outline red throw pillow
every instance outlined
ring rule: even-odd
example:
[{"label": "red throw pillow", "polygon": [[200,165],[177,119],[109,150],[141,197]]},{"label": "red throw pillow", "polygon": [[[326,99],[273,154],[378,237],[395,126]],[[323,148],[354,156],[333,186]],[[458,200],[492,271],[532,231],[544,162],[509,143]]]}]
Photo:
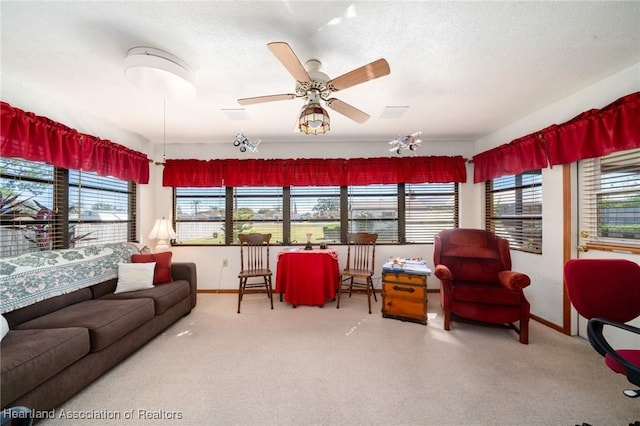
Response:
[{"label": "red throw pillow", "polygon": [[172,282],[173,280],[171,273],[172,252],[161,252],[163,253],[141,254],[131,254],[131,261],[134,263],[145,263],[156,262],[154,272],[153,285]]}]

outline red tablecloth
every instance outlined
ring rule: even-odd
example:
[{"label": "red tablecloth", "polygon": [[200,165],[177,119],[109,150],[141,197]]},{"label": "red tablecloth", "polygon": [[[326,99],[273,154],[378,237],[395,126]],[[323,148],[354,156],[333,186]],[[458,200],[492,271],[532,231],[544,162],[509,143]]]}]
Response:
[{"label": "red tablecloth", "polygon": [[323,306],[327,300],[334,299],[339,281],[339,272],[338,255],[336,251],[331,249],[320,249],[306,250],[300,249],[295,251],[285,250],[280,251],[278,255],[276,278],[276,293],[284,294],[284,299],[295,307],[297,305],[306,305]]}]

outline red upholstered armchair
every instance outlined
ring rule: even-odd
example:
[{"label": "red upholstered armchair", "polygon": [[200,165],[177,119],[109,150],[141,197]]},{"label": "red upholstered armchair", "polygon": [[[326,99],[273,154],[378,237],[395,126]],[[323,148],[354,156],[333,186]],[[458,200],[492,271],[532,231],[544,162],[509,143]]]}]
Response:
[{"label": "red upholstered armchair", "polygon": [[[453,229],[442,231],[434,237],[434,253],[435,275],[441,280],[441,303],[444,313],[444,328],[449,331],[452,312],[463,318],[490,323],[507,325],[518,332],[520,343],[528,344],[528,327],[530,312],[530,305],[523,292],[523,288],[531,284],[528,275],[512,271],[509,244],[507,240],[488,231],[477,229]],[[513,324],[519,321],[519,328]]]}]

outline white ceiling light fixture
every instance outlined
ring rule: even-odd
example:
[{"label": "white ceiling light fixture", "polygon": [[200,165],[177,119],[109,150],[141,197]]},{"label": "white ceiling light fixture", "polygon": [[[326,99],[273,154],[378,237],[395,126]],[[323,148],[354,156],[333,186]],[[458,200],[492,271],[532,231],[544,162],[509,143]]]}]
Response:
[{"label": "white ceiling light fixture", "polygon": [[192,72],[188,64],[170,53],[159,49],[148,47],[133,47],[128,52],[124,64],[124,73],[128,80],[143,91],[166,98],[179,99],[187,99],[195,96]]},{"label": "white ceiling light fixture", "polygon": [[298,129],[305,134],[323,134],[330,130],[330,119],[326,110],[321,105],[319,101],[319,96],[316,90],[309,93],[309,101],[303,108],[300,115]]}]

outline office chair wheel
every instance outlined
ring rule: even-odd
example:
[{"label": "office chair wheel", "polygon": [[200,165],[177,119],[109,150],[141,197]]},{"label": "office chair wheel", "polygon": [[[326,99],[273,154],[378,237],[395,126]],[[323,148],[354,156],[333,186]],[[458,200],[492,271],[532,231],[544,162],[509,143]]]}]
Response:
[{"label": "office chair wheel", "polygon": [[[636,390],[631,389],[627,389],[623,391],[623,393],[624,395],[630,398],[636,398],[640,397],[640,389]],[[639,422],[637,422],[635,423],[639,425],[637,426],[640,426]]]}]

